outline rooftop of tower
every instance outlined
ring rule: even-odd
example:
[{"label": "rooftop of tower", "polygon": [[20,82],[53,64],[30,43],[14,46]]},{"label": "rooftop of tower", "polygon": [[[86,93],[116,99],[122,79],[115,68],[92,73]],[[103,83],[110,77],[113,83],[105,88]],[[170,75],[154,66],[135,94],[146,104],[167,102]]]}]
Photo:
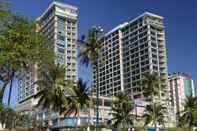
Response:
[{"label": "rooftop of tower", "polygon": [[45,10],[42,14],[42,15],[37,18],[36,20],[40,20],[43,16],[45,16],[47,12],[51,10],[54,6],[59,6],[65,8],[74,9],[72,10],[77,10],[79,9],[75,6],[63,3],[64,2],[54,1],[48,6],[47,10],[46,8]]},{"label": "rooftop of tower", "polygon": [[174,72],[173,74],[169,74],[169,78],[181,76],[184,77],[191,78],[191,76],[185,73],[181,72]]},{"label": "rooftop of tower", "polygon": [[136,17],[130,21],[126,22],[123,23],[117,26],[110,31],[105,34],[105,36],[106,36],[115,31],[122,28],[131,23],[135,21],[144,16],[149,16],[156,17],[163,20],[164,18],[161,16],[148,12],[144,12],[144,13]]}]

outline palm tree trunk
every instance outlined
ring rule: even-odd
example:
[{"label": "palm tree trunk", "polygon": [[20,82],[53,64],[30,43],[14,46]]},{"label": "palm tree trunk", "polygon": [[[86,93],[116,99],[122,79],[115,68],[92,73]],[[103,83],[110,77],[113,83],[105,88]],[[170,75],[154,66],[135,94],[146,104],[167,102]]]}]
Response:
[{"label": "palm tree trunk", "polygon": [[92,97],[92,92],[91,95],[89,105],[89,112],[88,116],[89,114],[88,118],[89,116],[88,122],[88,126],[87,131],[90,131],[91,122],[90,124],[91,118],[91,109],[92,105],[91,107]]},{"label": "palm tree trunk", "polygon": [[88,124],[87,131],[90,131],[90,119],[91,115],[90,117],[90,112],[89,110],[89,114],[88,118],[89,116],[88,120]]},{"label": "palm tree trunk", "polygon": [[157,130],[156,128],[157,126],[156,122],[157,123],[156,121],[155,108],[154,95],[152,95],[153,108],[153,120],[154,128]]},{"label": "palm tree trunk", "polygon": [[156,120],[155,107],[155,103],[153,103],[153,112],[154,116],[153,117],[154,121],[153,125],[154,123],[154,127],[157,131],[157,124]]},{"label": "palm tree trunk", "polygon": [[48,115],[47,122],[48,120],[48,124],[47,131],[50,131],[51,122],[52,122],[51,114],[49,113],[53,112],[51,110],[47,110]]},{"label": "palm tree trunk", "polygon": [[157,125],[155,121],[154,124],[155,131],[157,131]]},{"label": "palm tree trunk", "polygon": [[3,97],[6,87],[9,82],[7,81],[8,82],[4,83],[2,89],[0,91],[0,104],[4,103],[3,102]]},{"label": "palm tree trunk", "polygon": [[134,102],[135,115],[135,117],[136,121],[138,119],[137,108],[137,104]]},{"label": "palm tree trunk", "polygon": [[189,131],[192,131],[192,126],[189,126]]},{"label": "palm tree trunk", "polygon": [[122,129],[123,131],[127,131],[128,127],[127,122],[126,124],[126,120],[125,119],[122,125]]},{"label": "palm tree trunk", "polygon": [[95,63],[97,75],[97,81],[96,85],[97,83],[96,88],[96,131],[99,131],[99,73],[98,75],[99,71],[98,67],[99,69],[98,62]]},{"label": "palm tree trunk", "polygon": [[9,93],[8,102],[8,106],[10,106],[11,98],[12,90],[12,86],[15,73],[12,69],[10,79],[10,86]]}]

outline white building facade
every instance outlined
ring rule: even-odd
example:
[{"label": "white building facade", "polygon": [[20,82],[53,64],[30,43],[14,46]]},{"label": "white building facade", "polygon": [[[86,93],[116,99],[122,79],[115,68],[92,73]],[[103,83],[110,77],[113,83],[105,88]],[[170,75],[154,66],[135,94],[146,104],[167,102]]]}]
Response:
[{"label": "white building facade", "polygon": [[[78,31],[77,24],[77,18],[78,16],[77,11],[78,9],[76,7],[62,3],[54,1],[49,6],[39,18],[37,18],[37,21],[39,21],[38,30],[39,31],[43,33],[48,39],[50,43],[54,47],[54,51],[57,57],[56,58],[55,62],[62,65],[66,68],[65,76],[67,80],[72,80],[76,82],[78,78],[77,74],[77,35]],[[39,92],[39,91],[38,87],[34,84],[37,78],[37,73],[36,68],[34,65],[32,68],[32,72],[29,73],[23,72],[19,83],[18,94],[18,101],[17,110],[20,111],[27,111],[32,109],[32,107],[36,105],[38,100],[33,97]]]},{"label": "white building facade", "polygon": [[163,19],[163,17],[150,13],[146,12],[145,13],[130,21],[120,25],[116,27],[109,32],[104,35],[101,39],[101,43],[102,47],[101,52],[104,57],[104,62],[99,62],[98,67],[99,78],[97,78],[97,74],[95,66],[93,68],[93,91],[96,95],[96,83],[98,79],[99,85],[99,96],[112,96],[117,93],[124,90],[128,91],[134,99],[141,99],[143,88],[139,85],[142,79],[145,72],[157,72],[161,79],[161,86],[162,90],[161,95],[165,100],[168,96],[166,96],[167,88],[167,78],[168,74],[167,67],[166,46],[165,39],[165,29]]},{"label": "white building facade", "polygon": [[175,73],[177,74],[170,75],[168,79],[168,87],[170,91],[170,103],[174,116],[173,115],[175,123],[176,122],[180,115],[180,112],[184,110],[184,103],[187,96],[195,96],[195,91],[194,82],[191,77],[185,74],[181,73]]}]

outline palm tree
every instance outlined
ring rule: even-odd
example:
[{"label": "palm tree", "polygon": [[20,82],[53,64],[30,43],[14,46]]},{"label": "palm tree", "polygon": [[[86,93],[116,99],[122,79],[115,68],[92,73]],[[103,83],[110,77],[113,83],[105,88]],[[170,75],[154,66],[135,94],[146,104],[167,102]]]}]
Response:
[{"label": "palm tree", "polygon": [[34,84],[37,84],[40,90],[40,92],[34,97],[39,98],[38,105],[44,109],[47,109],[51,111],[57,112],[60,114],[62,114],[64,112],[65,108],[64,106],[68,105],[68,101],[66,96],[71,96],[69,95],[74,93],[73,92],[72,90],[74,85],[73,81],[65,80],[65,70],[62,66],[58,65],[52,65],[54,66],[50,66],[49,69],[43,68],[42,67],[40,71],[39,80]]},{"label": "palm tree", "polygon": [[18,120],[18,115],[13,109],[9,107],[5,107],[1,106],[0,109],[0,124],[1,122],[3,129],[5,127],[10,129],[13,128],[14,128],[16,120],[17,118]]},{"label": "palm tree", "polygon": [[0,112],[3,111],[4,107],[1,103],[0,106]]},{"label": "palm tree", "polygon": [[96,92],[96,130],[98,131],[99,115],[99,97],[99,84],[98,79],[99,81],[98,66],[98,62],[101,58],[101,54],[100,53],[101,47],[99,39],[100,36],[102,31],[100,28],[93,26],[89,31],[87,37],[81,37],[83,38],[79,40],[80,48],[80,53],[79,55],[81,63],[87,66],[90,64],[96,68],[97,75]]},{"label": "palm tree", "polygon": [[156,103],[149,105],[148,104],[145,108],[145,115],[144,113],[143,117],[145,120],[144,126],[145,124],[145,126],[149,124],[155,125],[153,126],[156,128],[157,128],[157,124],[162,125],[164,126],[165,120],[165,115],[164,115],[166,112],[167,107],[166,109],[166,107],[160,104],[154,104]]},{"label": "palm tree", "polygon": [[0,127],[1,125],[0,130],[2,130],[3,126],[2,122],[3,118],[2,119],[3,116],[2,115],[4,108],[4,107],[0,102]]},{"label": "palm tree", "polygon": [[112,110],[112,114],[113,118],[109,121],[115,128],[120,128],[118,129],[122,128],[124,131],[127,129],[125,128],[130,128],[129,126],[133,125],[134,114],[132,112],[134,108],[134,103],[132,99],[130,98],[128,93],[126,92],[122,92],[118,93],[115,97],[115,100],[113,100]]},{"label": "palm tree", "polygon": [[69,115],[73,113],[74,111],[76,116],[77,114],[77,124],[81,123],[80,122],[79,120],[80,110],[84,109],[88,107],[89,107],[90,99],[90,97],[88,95],[88,88],[85,81],[84,83],[82,79],[79,79],[77,83],[77,86],[74,86],[73,90],[75,95],[76,96],[71,96],[66,99],[68,99],[68,103],[70,103],[66,108],[68,109],[64,112]]},{"label": "palm tree", "polygon": [[11,12],[8,8],[11,4],[12,3],[5,1],[7,0],[1,0],[0,3],[0,30],[1,30],[3,26],[7,24],[9,19],[10,19]]},{"label": "palm tree", "polygon": [[[157,117],[156,116],[156,111],[154,114],[154,111],[156,107],[155,107],[156,105],[154,101],[154,97],[158,95],[160,95],[160,80],[157,73],[155,72],[151,73],[146,73],[145,72],[144,77],[142,81],[143,93],[142,91],[143,95],[143,98],[150,100],[152,100],[153,104],[150,106],[153,106],[153,117]],[[155,129],[157,125],[155,124],[157,124],[155,120],[154,122],[153,120]],[[157,118],[153,118],[155,119]]]},{"label": "palm tree", "polygon": [[185,101],[184,105],[184,109],[181,113],[180,111],[181,117],[179,119],[179,125],[185,127],[189,128],[191,131],[192,127],[193,127],[197,125],[197,97],[188,96]]},{"label": "palm tree", "polygon": [[17,120],[16,121],[16,127],[22,128],[26,129],[24,128],[28,128],[28,125],[30,120],[29,119],[29,115],[27,114],[19,114],[19,116]]},{"label": "palm tree", "polygon": [[0,1],[0,19],[4,17],[10,13],[10,11],[6,8],[11,4],[8,2],[4,1]]},{"label": "palm tree", "polygon": [[6,117],[7,119],[6,115],[7,117],[6,109],[1,103],[0,105],[0,122],[3,130],[4,129],[6,122]]},{"label": "palm tree", "polygon": [[15,111],[13,111],[15,110],[9,107],[7,109],[6,107],[6,112],[5,113],[7,114],[6,127],[6,128],[12,130],[10,129],[15,128],[16,122],[19,116],[17,112]]},{"label": "palm tree", "polygon": [[16,77],[22,70],[25,71],[29,72],[31,70],[32,66],[36,64],[37,63],[44,63],[44,61],[48,61],[50,57],[48,57],[54,54],[52,48],[48,46],[47,40],[46,39],[41,33],[37,32],[36,23],[31,21],[28,21],[25,17],[18,15],[13,15],[6,24],[1,31],[0,44],[1,53],[0,54],[0,72],[3,72],[1,77],[2,83],[3,81],[2,87],[0,93],[0,102],[2,103],[3,96],[5,89],[9,83],[10,85],[10,91],[9,95],[8,104],[9,106],[11,95],[12,87],[12,83]]},{"label": "palm tree", "polygon": [[[34,97],[39,99],[38,102],[37,106],[48,111],[49,112],[53,111],[54,112],[59,113],[59,116],[60,115],[64,114],[68,104],[69,104],[68,98],[70,97],[68,96],[74,95],[72,90],[73,90],[74,83],[73,82],[69,80],[65,80],[65,68],[59,65],[60,64],[50,63],[52,65],[42,65],[45,67],[40,67],[38,70],[39,74],[38,75],[38,80],[34,83],[39,86],[38,87],[40,91]],[[50,123],[52,118],[50,117],[52,116],[48,116],[48,117],[47,123]]]},{"label": "palm tree", "polygon": [[160,91],[160,80],[157,73],[155,72],[151,73],[145,73],[142,81],[143,93],[143,97],[149,99],[153,99],[153,97],[159,95]]}]

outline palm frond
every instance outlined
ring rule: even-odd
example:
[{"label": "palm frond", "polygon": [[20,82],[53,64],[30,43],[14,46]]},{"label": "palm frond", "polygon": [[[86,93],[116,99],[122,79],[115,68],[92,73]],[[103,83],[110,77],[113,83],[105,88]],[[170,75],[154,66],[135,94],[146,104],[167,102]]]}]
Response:
[{"label": "palm frond", "polygon": [[166,113],[166,109],[167,109],[164,105],[158,104],[150,104],[152,105],[147,105],[145,108],[145,112],[143,116],[145,123],[144,121],[144,126],[149,125],[147,124],[152,124],[156,122],[157,123],[164,125],[165,121],[165,116],[164,114]]},{"label": "palm frond", "polygon": [[133,125],[134,114],[133,116],[132,112],[134,108],[134,104],[132,100],[129,96],[128,92],[122,92],[118,93],[115,97],[115,100],[113,102],[112,109],[112,113],[111,113],[113,117],[110,121],[111,121],[112,125],[115,127],[119,127],[123,128],[124,127],[128,127],[129,124]]},{"label": "palm frond", "polygon": [[196,125],[197,125],[197,97],[187,96],[189,97],[186,97],[184,105],[184,110],[179,112],[179,115],[181,115],[179,119],[179,126],[184,127],[192,127]]},{"label": "palm frond", "polygon": [[92,28],[91,28],[88,32],[87,36],[83,36],[80,40],[78,40],[80,52],[78,57],[80,58],[80,62],[83,64],[87,66],[90,64],[94,64],[98,61],[100,54],[101,46],[99,42],[99,38],[98,40],[100,34],[99,34],[98,30],[94,27]]},{"label": "palm frond", "polygon": [[159,78],[157,73],[147,73],[149,72],[145,73],[142,81],[142,85],[141,85],[143,88],[143,93],[146,98],[150,99],[153,95],[155,96],[159,94],[160,92],[160,78]]}]

